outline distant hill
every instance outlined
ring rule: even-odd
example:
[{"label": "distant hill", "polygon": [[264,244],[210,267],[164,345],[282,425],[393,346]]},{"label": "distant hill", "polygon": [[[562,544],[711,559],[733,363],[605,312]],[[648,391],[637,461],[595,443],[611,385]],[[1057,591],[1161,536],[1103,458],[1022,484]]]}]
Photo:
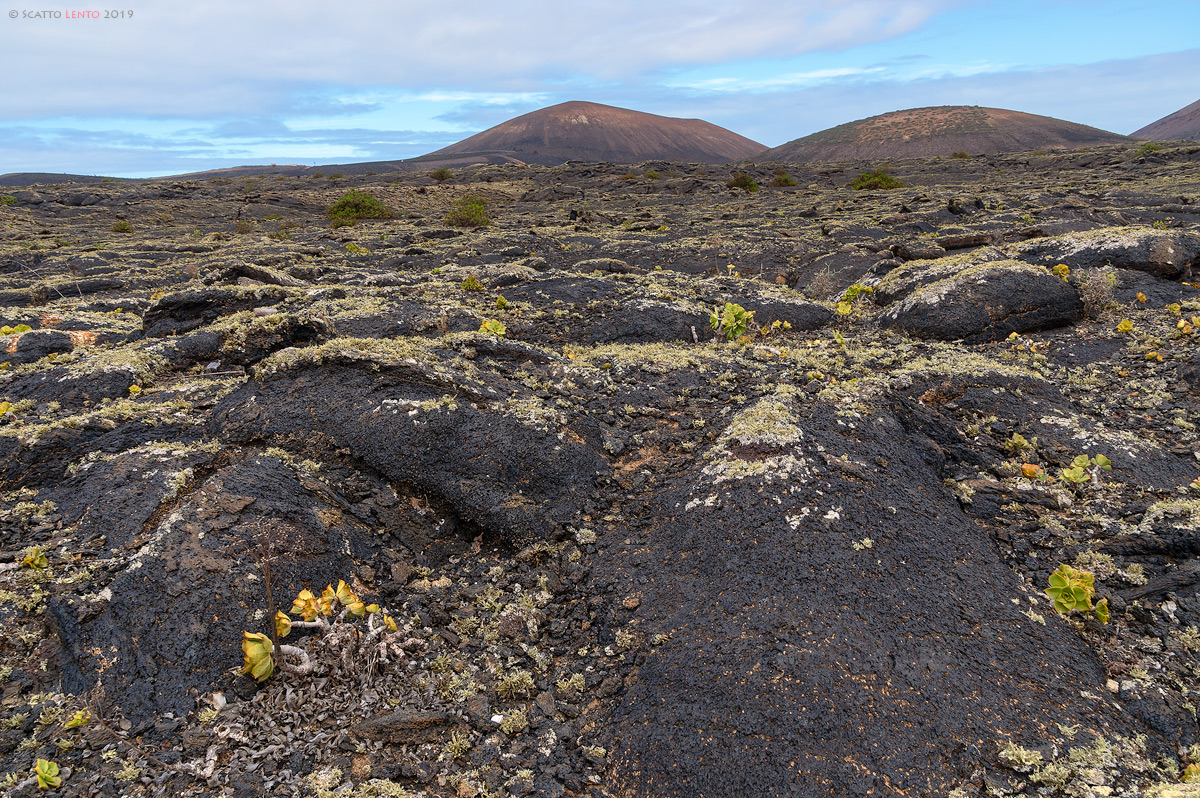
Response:
[{"label": "distant hill", "polygon": [[588,102],[572,101],[538,110],[513,119],[418,159],[422,161],[515,161],[552,165],[572,160],[618,163],[636,163],[649,160],[708,163],[725,163],[743,160],[766,150],[764,145],[702,120],[666,117]]},{"label": "distant hill", "polygon": [[1200,140],[1200,101],[1197,101],[1132,133],[1132,138],[1143,139],[1169,140],[1176,139],[1191,139]]},{"label": "distant hill", "polygon": [[1053,118],[1009,110],[974,106],[937,106],[896,111],[844,124],[786,143],[759,156],[762,161],[797,161],[946,156],[959,151],[974,155],[1014,151],[1065,148],[1127,142],[1129,137]]}]

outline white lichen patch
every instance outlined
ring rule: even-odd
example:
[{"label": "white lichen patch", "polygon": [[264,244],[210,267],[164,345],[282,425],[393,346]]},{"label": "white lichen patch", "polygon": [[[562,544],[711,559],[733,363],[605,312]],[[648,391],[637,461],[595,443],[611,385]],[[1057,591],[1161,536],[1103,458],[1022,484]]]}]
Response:
[{"label": "white lichen patch", "polygon": [[708,463],[701,472],[716,483],[756,476],[772,481],[784,480],[805,482],[813,477],[811,463],[804,455],[800,446],[804,436],[794,409],[793,396],[796,390],[791,386],[785,386],[773,396],[764,398],[735,415],[714,446],[705,456]]}]

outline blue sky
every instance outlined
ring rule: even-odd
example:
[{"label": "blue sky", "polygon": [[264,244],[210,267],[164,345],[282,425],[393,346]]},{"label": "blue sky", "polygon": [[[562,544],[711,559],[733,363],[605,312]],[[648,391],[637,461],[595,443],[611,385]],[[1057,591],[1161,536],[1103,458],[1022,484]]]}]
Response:
[{"label": "blue sky", "polygon": [[230,0],[189,4],[127,0],[123,18],[91,18],[39,0],[11,0],[7,15],[0,10],[0,45],[10,66],[0,100],[0,170],[148,176],[252,163],[316,164],[395,159],[424,154],[520,114],[576,98],[670,116],[705,119],[771,146],[852,120],[903,108],[950,104],[983,105],[1043,114],[1127,134],[1200,98],[1200,0],[1004,0],[742,0],[718,4],[679,0],[576,0],[572,2],[408,0],[387,6],[367,1],[260,0],[251,6]]}]

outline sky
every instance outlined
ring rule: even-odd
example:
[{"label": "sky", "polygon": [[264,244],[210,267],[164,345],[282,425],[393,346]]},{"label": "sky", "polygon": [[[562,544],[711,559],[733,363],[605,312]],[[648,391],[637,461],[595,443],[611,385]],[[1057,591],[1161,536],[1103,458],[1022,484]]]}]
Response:
[{"label": "sky", "polygon": [[1126,134],[1200,99],[1200,0],[738,0],[718,4],[693,0],[455,0],[234,1],[109,0],[114,9],[31,0],[11,0],[0,12],[0,49],[8,66],[0,93],[0,173],[34,171],[145,177],[248,164],[332,164],[416,157],[517,116],[562,101],[585,100],[668,116],[705,119],[771,147],[852,120],[900,109],[936,105],[982,105],[1046,115]]}]

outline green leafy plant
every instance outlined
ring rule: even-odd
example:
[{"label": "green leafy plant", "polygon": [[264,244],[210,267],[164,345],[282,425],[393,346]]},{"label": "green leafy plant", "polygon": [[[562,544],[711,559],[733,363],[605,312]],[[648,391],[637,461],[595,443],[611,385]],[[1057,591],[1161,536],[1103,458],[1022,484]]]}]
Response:
[{"label": "green leafy plant", "polygon": [[507,331],[505,325],[497,320],[489,319],[482,322],[478,332],[490,334],[500,337],[505,335]]},{"label": "green leafy plant", "polygon": [[483,291],[483,286],[475,275],[469,275],[461,284],[461,289],[467,291]]},{"label": "green leafy plant", "polygon": [[451,171],[445,167],[441,167],[433,170],[428,173],[428,177],[441,184],[451,179],[453,175]]},{"label": "green leafy plant", "polygon": [[487,201],[483,198],[476,195],[467,195],[453,202],[453,207],[448,213],[445,220],[446,224],[457,227],[476,227],[489,226],[492,222],[487,210]]},{"label": "green leafy plant", "polygon": [[744,335],[749,327],[754,315],[754,311],[748,311],[738,304],[726,302],[723,308],[717,306],[710,315],[710,328],[730,342]]},{"label": "green leafy plant", "polygon": [[[1055,265],[1051,270],[1052,273],[1060,278],[1064,281],[1068,281],[1070,273],[1070,269],[1068,265],[1060,263]],[[1032,219],[1031,217],[1030,223],[1032,223]]]},{"label": "green leafy plant", "polygon": [[134,232],[132,225],[127,221],[121,221],[114,222],[111,228],[113,232],[125,234],[130,234]]},{"label": "green leafy plant", "polygon": [[78,711],[68,720],[64,724],[64,729],[69,729],[79,727],[88,723],[91,719],[91,714],[89,710],[85,709]]},{"label": "green leafy plant", "polygon": [[35,546],[28,550],[21,562],[22,565],[34,570],[42,570],[48,568],[48,560],[46,555],[40,548]]},{"label": "green leafy plant", "polygon": [[1013,433],[1009,440],[1005,442],[1005,448],[1014,453],[1019,452],[1030,446],[1030,442],[1023,436],[1019,433]]},{"label": "green leafy plant", "polygon": [[749,193],[756,193],[759,189],[759,185],[749,174],[743,173],[735,173],[726,184],[728,188],[741,189]]},{"label": "green leafy plant", "polygon": [[371,251],[352,242],[345,244],[345,251],[350,254],[370,254]]},{"label": "green leafy plant", "polygon": [[1095,594],[1094,575],[1087,571],[1079,570],[1062,563],[1057,570],[1049,576],[1049,587],[1043,592],[1053,600],[1056,611],[1064,615],[1074,611],[1093,615],[1103,623],[1107,623],[1109,612],[1107,599],[1101,599],[1093,609],[1092,600]]},{"label": "green leafy plant", "polygon": [[5,335],[9,335],[18,334],[31,331],[32,329],[29,325],[23,324],[19,324],[14,327],[6,325],[0,328],[0,334]]},{"label": "green leafy plant", "polygon": [[1112,470],[1112,463],[1104,454],[1099,454],[1094,457],[1090,457],[1086,455],[1080,455],[1074,458],[1070,467],[1062,470],[1061,475],[1065,481],[1076,484],[1081,484],[1089,481],[1098,486],[1099,482],[1099,471],[1104,470]]},{"label": "green leafy plant", "polygon": [[854,190],[889,190],[904,187],[903,183],[889,173],[889,167],[881,166],[870,172],[861,173],[847,185]]},{"label": "green leafy plant", "polygon": [[773,178],[770,184],[773,187],[790,187],[797,186],[798,182],[793,178],[780,166],[773,171]]},{"label": "green leafy plant", "polygon": [[857,306],[863,305],[873,292],[873,288],[856,282],[845,290],[835,306],[836,313],[841,316],[851,315]]},{"label": "green leafy plant", "polygon": [[0,205],[8,206],[12,206],[17,204],[17,200],[14,196],[5,194],[6,195],[0,195]]},{"label": "green leafy plant", "polygon": [[395,215],[393,211],[371,195],[365,192],[351,189],[326,209],[326,217],[337,226],[350,225],[361,219],[392,219]]},{"label": "green leafy plant", "polygon": [[1143,156],[1152,152],[1162,151],[1165,147],[1163,145],[1152,142],[1146,142],[1137,150],[1137,155]]},{"label": "green leafy plant", "polygon": [[651,169],[644,173],[644,178],[651,180],[658,180],[662,179],[662,175],[655,170]]},{"label": "green leafy plant", "polygon": [[34,769],[37,782],[39,789],[47,789],[56,788],[60,786],[62,782],[59,772],[59,767],[55,762],[39,758],[36,761]]}]

